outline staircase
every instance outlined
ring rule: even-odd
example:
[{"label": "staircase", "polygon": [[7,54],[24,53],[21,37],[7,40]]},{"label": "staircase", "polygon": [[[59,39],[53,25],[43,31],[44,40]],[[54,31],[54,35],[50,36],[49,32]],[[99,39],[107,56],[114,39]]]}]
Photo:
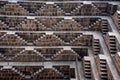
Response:
[{"label": "staircase", "polygon": [[18,53],[13,57],[9,60],[12,60],[17,57],[24,52],[25,52],[25,49],[23,50]]},{"label": "staircase", "polygon": [[100,9],[98,9],[98,7],[92,3],[91,6],[94,7],[94,8],[99,14],[102,13]]},{"label": "staircase", "polygon": [[9,59],[4,55],[0,53],[0,57],[4,58],[6,60],[11,60]]},{"label": "staircase", "polygon": [[110,53],[113,54],[117,53],[116,44],[115,36],[109,36],[109,40],[110,48]]},{"label": "staircase", "polygon": [[59,40],[61,42],[65,44],[69,44],[69,42],[66,42],[64,41],[56,35],[53,34],[52,36]]},{"label": "staircase", "polygon": [[23,7],[19,4],[15,4],[17,5],[24,11],[28,13],[29,15],[29,11],[28,11]]},{"label": "staircase", "polygon": [[16,34],[14,34],[18,39],[23,41],[23,42],[27,44],[28,42],[18,35]]},{"label": "staircase", "polygon": [[2,39],[6,36],[8,35],[6,34],[5,34],[1,36],[0,39]]},{"label": "staircase", "polygon": [[53,59],[59,55],[61,54],[61,52],[65,51],[62,49],[59,51],[51,57]]},{"label": "staircase", "polygon": [[109,31],[108,25],[108,21],[103,19],[101,25],[102,23],[102,33],[105,34]]},{"label": "staircase", "polygon": [[99,39],[94,39],[93,43],[93,47],[94,55],[96,55],[100,54],[100,46]]},{"label": "staircase", "polygon": [[72,16],[73,15],[77,12],[75,11],[79,11],[79,9],[81,9],[84,5],[85,4],[80,4],[80,5],[76,7],[73,11],[71,11]]},{"label": "staircase", "polygon": [[60,8],[61,7],[55,4],[53,5],[57,7],[55,8],[57,8],[65,14],[65,11]]},{"label": "staircase", "polygon": [[90,60],[89,60],[85,58],[84,59],[83,65],[84,67],[84,72],[85,80],[88,79],[92,79],[91,70],[91,64]]},{"label": "staircase", "polygon": [[100,73],[101,77],[100,75],[101,79],[102,80],[108,80],[107,71],[107,69],[106,60],[102,59],[100,59],[100,69],[101,75]]},{"label": "staircase", "polygon": [[65,78],[65,75],[54,67],[52,69],[59,74]]},{"label": "staircase", "polygon": [[32,78],[29,76],[26,77],[25,74],[24,74],[16,69],[14,68],[12,68],[12,71],[16,72],[16,73],[25,78]]},{"label": "staircase", "polygon": [[44,67],[43,67],[37,71],[30,76],[33,77],[44,70]]},{"label": "staircase", "polygon": [[1,27],[4,26],[4,29],[2,30],[7,29],[10,27],[3,21],[5,20],[0,20]]},{"label": "staircase", "polygon": [[36,75],[44,70],[44,67],[42,67],[42,68],[30,75],[26,75],[18,70],[14,68],[12,68],[13,71],[17,73],[21,76],[28,79],[35,76]]},{"label": "staircase", "polygon": [[39,52],[36,50],[34,50],[34,52],[46,60],[47,59],[43,56],[45,55],[43,55]]}]

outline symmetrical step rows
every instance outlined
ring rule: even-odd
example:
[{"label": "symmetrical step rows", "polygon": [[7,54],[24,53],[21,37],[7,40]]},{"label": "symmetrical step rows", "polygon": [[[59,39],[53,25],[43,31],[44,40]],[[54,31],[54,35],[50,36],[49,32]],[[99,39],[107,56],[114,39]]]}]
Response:
[{"label": "symmetrical step rows", "polygon": [[[114,35],[109,35],[108,31],[112,31],[109,24],[111,23],[105,19],[97,17],[100,16],[111,16],[115,13],[117,9],[117,5],[110,4],[106,2],[94,2],[90,3],[84,2],[77,2],[71,3],[67,2],[34,2],[30,1],[24,2],[20,1],[16,2],[0,1],[0,16],[1,14],[0,21],[0,48],[0,59],[0,63],[5,62],[8,64],[0,67],[0,80],[39,80],[69,80],[74,79],[79,80],[76,75],[77,72],[78,71],[80,71],[76,68],[76,73],[75,71],[75,67],[82,67],[84,69],[79,72],[79,74],[77,74],[78,75],[82,76],[81,72],[83,71],[84,73],[83,77],[87,80],[92,79],[90,80],[95,80],[96,77],[95,72],[95,67],[97,64],[97,68],[96,73],[99,72],[99,77],[103,80],[114,80],[110,69],[107,61],[108,59],[107,57],[112,57],[114,62],[116,62],[115,65],[118,72],[119,74],[119,55],[116,56],[116,52],[120,51],[120,46],[118,43],[118,41]],[[97,37],[98,38],[99,34],[97,35],[91,35],[86,34],[88,31],[92,32],[94,31],[98,31],[103,33],[99,35],[105,35],[104,36],[107,44],[111,55],[106,57],[103,57],[107,55],[105,54],[107,53],[101,54],[102,52],[103,47],[101,47],[102,39],[98,39],[95,38]],[[27,64],[27,62],[33,63],[42,63],[42,65],[40,66],[27,66],[23,64],[25,66],[22,66],[19,64],[20,66],[12,66],[16,64],[10,64],[12,63],[20,63],[18,62]],[[64,61],[72,62],[76,64],[71,66],[75,66],[72,69],[70,65],[54,65],[50,63],[53,62],[54,63],[59,62],[57,63],[62,62],[64,63]],[[78,66],[79,62],[77,61],[81,61],[84,63],[80,66]],[[98,16],[95,18],[89,18],[89,16]],[[95,58],[96,63],[93,67],[94,60],[94,56]],[[83,34],[78,31],[86,31]],[[117,18],[118,20],[118,25],[119,23],[119,14]],[[84,18],[84,16],[88,16],[88,18]],[[93,48],[93,52],[89,50]],[[65,17],[63,18],[56,18],[58,17]],[[73,48],[75,47],[79,47],[80,45],[80,48]],[[83,18],[79,18],[80,16],[82,17],[83,15]],[[94,55],[90,54],[94,52]],[[10,17],[5,17],[8,15]],[[102,57],[99,55],[103,55]],[[44,63],[48,63],[47,65]],[[69,30],[70,33],[68,33]],[[52,18],[47,18],[50,17]],[[61,32],[64,31],[63,33]],[[59,47],[61,48],[56,48]]]},{"label": "symmetrical step rows", "polygon": [[[112,15],[114,14],[116,9],[117,9],[117,5],[114,5],[106,3],[102,4],[104,3],[93,3],[89,4],[79,3],[75,2],[77,3],[55,3],[51,4],[42,2],[41,3],[37,3],[33,2],[32,3],[28,2],[19,2],[15,3],[3,1],[0,2],[2,7],[1,6],[0,14],[3,15],[22,15],[26,16],[27,15],[34,16],[32,15],[37,16],[77,16],[82,15],[82,16],[86,15],[93,16],[94,14],[94,16],[98,15],[96,16],[103,15]],[[102,5],[104,6],[101,6]]]},{"label": "symmetrical step rows", "polygon": [[97,18],[74,18],[70,19],[58,18],[40,18],[30,19],[26,17],[0,17],[0,30],[5,30],[16,31],[14,30],[19,31],[102,31],[104,33],[108,32],[109,31],[110,31],[108,22],[106,22],[108,21],[100,18],[95,17]]},{"label": "symmetrical step rows", "polygon": [[[78,33],[58,33],[60,34],[56,33],[51,34],[39,33],[14,33],[16,34],[12,33],[8,33],[7,35],[7,33],[3,35],[0,37],[0,45],[3,46],[1,45],[8,46],[59,46],[57,45],[61,46],[65,46],[63,45],[68,46],[90,46],[92,45],[91,41],[92,43],[93,36],[91,35],[85,35]],[[2,32],[1,34],[3,34]]]},{"label": "symmetrical step rows", "polygon": [[[61,65],[55,65],[51,68],[45,68],[42,66],[15,66],[11,67],[13,66],[5,67],[6,66],[2,67],[1,65],[0,74],[0,79],[5,80],[7,80],[5,79],[11,80],[11,76],[12,78],[12,80],[38,80],[36,79],[43,80],[70,80],[70,78],[75,78],[75,72],[74,68],[70,68],[70,66],[68,65],[63,66]],[[5,76],[8,75],[10,76]]]},{"label": "symmetrical step rows", "polygon": [[78,58],[83,58],[83,57],[88,55],[87,52],[87,48],[71,48],[71,50],[66,50],[62,48],[34,48],[34,50],[27,50],[27,47],[26,49],[24,48],[0,48],[0,59],[1,63],[3,61],[7,61],[12,62],[10,61],[15,62],[33,62],[48,61],[65,61],[69,60],[70,61],[74,61],[76,60],[76,56],[78,56]]}]

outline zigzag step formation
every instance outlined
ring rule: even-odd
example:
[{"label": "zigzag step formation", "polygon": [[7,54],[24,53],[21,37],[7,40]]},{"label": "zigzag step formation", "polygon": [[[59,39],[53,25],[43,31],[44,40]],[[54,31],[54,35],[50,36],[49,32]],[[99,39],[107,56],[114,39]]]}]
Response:
[{"label": "zigzag step formation", "polygon": [[0,80],[40,80],[116,80],[120,79],[120,39],[120,10],[119,6],[120,2],[116,0],[113,2],[95,0],[95,1],[64,0],[60,1],[60,0],[54,1],[56,0],[41,0],[43,1],[33,0],[35,1],[28,0],[22,1],[24,0],[9,1],[0,1]]}]

